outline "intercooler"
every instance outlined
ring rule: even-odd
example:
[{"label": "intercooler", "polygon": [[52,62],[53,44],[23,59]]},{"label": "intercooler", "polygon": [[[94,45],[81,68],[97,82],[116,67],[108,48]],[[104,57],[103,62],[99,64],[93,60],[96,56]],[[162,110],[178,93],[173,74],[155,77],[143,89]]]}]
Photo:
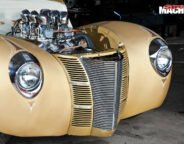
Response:
[{"label": "intercooler", "polygon": [[128,86],[128,59],[125,51],[117,51],[113,51],[108,53],[95,54],[80,56],[70,56],[58,55],[57,57],[63,65],[65,69],[68,76],[69,82],[71,86],[73,107],[71,124],[70,128],[69,133],[77,135],[79,129],[80,135],[84,129],[85,136],[87,131],[90,134],[93,128],[101,130],[110,131],[115,130],[118,122],[120,110],[122,104],[126,98]]}]

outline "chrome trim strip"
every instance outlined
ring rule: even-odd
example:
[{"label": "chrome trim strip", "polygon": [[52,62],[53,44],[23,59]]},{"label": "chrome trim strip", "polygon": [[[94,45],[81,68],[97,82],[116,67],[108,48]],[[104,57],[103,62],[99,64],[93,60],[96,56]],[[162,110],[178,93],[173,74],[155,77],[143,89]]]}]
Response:
[{"label": "chrome trim strip", "polygon": [[84,106],[78,105],[74,105],[73,108],[82,109],[92,109],[94,107],[92,106]]},{"label": "chrome trim strip", "polygon": [[[118,76],[118,64],[119,63],[115,62],[115,74],[114,72],[115,76],[115,83],[114,88],[115,86],[114,93],[114,102],[118,101],[117,100],[117,96],[116,98],[117,94],[117,86],[118,82],[117,84]],[[116,107],[116,103],[114,103],[113,108],[114,106],[113,110],[114,108],[113,116],[112,129],[113,130],[116,126],[115,125],[116,121],[115,123],[116,117],[116,111],[115,113]]]},{"label": "chrome trim strip", "polygon": [[71,81],[70,84],[73,85],[79,85],[86,86],[90,86],[89,82],[77,82]]},{"label": "chrome trim strip", "polygon": [[120,103],[122,103],[128,99],[126,98],[122,99],[121,99]]}]

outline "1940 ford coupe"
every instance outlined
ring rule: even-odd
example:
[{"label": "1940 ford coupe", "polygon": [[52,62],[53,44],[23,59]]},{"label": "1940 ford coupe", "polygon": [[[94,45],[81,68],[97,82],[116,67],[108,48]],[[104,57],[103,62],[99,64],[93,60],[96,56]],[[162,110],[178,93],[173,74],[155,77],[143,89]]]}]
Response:
[{"label": "1940 ford coupe", "polygon": [[158,35],[149,29],[139,25],[126,22],[112,21],[101,22],[83,26],[74,29],[68,17],[67,9],[64,3],[58,0],[0,0],[0,7],[0,92],[0,132],[11,135],[24,137],[43,136],[59,136],[67,134],[81,136],[99,136],[103,137],[110,136],[114,133],[120,120],[127,118],[158,107],[162,104],[166,96],[170,84],[172,63],[172,55],[166,42]]}]

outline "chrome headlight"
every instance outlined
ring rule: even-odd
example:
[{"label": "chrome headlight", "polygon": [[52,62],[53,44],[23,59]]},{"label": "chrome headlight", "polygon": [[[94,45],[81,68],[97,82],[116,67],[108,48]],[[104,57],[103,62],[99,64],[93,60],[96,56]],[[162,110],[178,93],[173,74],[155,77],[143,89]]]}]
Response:
[{"label": "chrome headlight", "polygon": [[10,62],[9,69],[10,78],[13,84],[20,94],[27,98],[32,98],[36,96],[39,92],[42,86],[43,80],[43,73],[39,63],[37,59],[31,54],[27,52],[20,52],[13,57]]},{"label": "chrome headlight", "polygon": [[150,56],[150,60],[154,69],[156,70],[156,72],[162,76],[167,76],[171,69],[172,65],[172,54],[165,42],[163,40],[156,38],[158,39],[154,39],[151,43],[149,51]]}]

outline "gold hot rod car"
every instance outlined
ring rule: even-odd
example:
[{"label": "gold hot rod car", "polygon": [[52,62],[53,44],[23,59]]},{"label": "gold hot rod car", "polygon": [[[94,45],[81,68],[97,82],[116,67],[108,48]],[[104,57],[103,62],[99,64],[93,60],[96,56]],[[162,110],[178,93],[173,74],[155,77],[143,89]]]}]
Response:
[{"label": "gold hot rod car", "polygon": [[110,21],[96,23],[84,26],[74,29],[68,17],[66,5],[61,1],[51,0],[0,0],[0,7],[0,81],[0,132],[11,135],[24,137],[43,136],[59,136],[67,134],[81,136],[111,136],[115,131],[120,120],[127,118],[158,107],[162,104],[165,98],[170,84],[172,63],[172,55],[165,41],[158,35],[149,29],[142,26],[126,22]]}]

